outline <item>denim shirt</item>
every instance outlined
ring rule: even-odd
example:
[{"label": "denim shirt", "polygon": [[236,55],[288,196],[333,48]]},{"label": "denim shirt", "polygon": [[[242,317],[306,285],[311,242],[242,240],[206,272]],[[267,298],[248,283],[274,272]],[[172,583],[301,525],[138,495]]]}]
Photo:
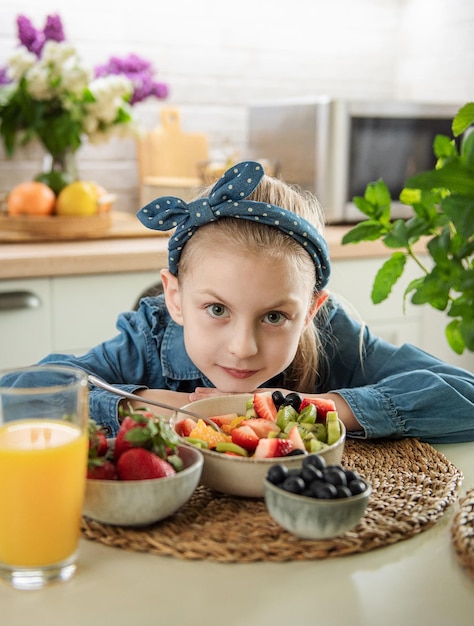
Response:
[{"label": "denim shirt", "polygon": [[[387,438],[416,437],[423,441],[434,443],[460,442],[474,440],[474,376],[470,372],[447,364],[410,344],[396,347],[373,335],[368,328],[350,316],[334,299],[330,298],[328,316],[320,330],[322,336],[326,363],[314,393],[336,392],[346,400],[362,428],[361,432],[348,432],[348,436],[363,438]],[[147,387],[191,393],[197,387],[213,387],[212,383],[197,369],[186,352],[182,328],[170,318],[163,296],[141,299],[139,310],[120,314],[117,323],[118,334],[81,356],[52,354],[42,360],[41,364],[52,363],[76,366],[130,392]],[[90,413],[92,418],[104,427],[109,436],[114,436],[119,428],[117,412],[120,397],[92,386],[90,394]],[[261,386],[280,387],[282,380],[278,376]]]}]

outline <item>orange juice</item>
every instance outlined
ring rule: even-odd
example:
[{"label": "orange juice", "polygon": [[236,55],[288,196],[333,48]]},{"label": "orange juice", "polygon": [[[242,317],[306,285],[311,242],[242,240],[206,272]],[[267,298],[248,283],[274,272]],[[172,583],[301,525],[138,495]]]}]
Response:
[{"label": "orange juice", "polygon": [[88,444],[87,429],[81,430],[72,423],[45,419],[29,419],[6,423],[0,427],[0,559],[4,564],[26,567],[47,565],[58,563],[74,554],[77,548],[85,487]]}]

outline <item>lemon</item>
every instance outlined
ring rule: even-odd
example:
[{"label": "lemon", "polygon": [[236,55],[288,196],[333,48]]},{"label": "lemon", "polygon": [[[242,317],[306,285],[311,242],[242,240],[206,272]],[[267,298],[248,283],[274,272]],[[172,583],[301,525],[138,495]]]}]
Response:
[{"label": "lemon", "polygon": [[98,199],[99,194],[95,183],[87,181],[75,181],[62,189],[58,196],[56,204],[56,214],[62,216],[91,216],[96,214],[99,208]]}]

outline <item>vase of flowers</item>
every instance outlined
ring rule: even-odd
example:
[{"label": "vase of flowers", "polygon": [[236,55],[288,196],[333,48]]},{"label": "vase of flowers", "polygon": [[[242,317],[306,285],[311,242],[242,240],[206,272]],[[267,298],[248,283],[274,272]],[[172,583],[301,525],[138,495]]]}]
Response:
[{"label": "vase of flowers", "polygon": [[66,40],[59,15],[48,15],[43,29],[36,29],[27,17],[20,15],[17,19],[19,46],[10,57],[6,66],[0,69],[0,134],[7,156],[12,156],[18,146],[37,140],[43,146],[46,156],[43,170],[37,178],[51,186],[56,194],[67,184],[77,177],[76,152],[85,141],[92,143],[107,141],[114,136],[123,137],[133,135],[137,130],[132,110],[133,105],[150,97],[165,99],[168,95],[168,88],[166,84],[155,81],[153,68],[149,62],[133,54],[125,58],[111,57],[107,63],[99,66],[92,71],[84,66],[75,47]]}]

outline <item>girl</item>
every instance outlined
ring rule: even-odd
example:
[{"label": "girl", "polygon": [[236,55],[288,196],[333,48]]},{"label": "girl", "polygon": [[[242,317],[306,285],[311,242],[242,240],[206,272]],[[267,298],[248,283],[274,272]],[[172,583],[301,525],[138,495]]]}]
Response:
[{"label": "girl", "polygon": [[[363,438],[412,436],[432,443],[474,440],[474,375],[445,363],[408,344],[398,348],[372,335],[369,329],[349,316],[325,288],[331,275],[327,247],[322,234],[323,216],[315,198],[266,175],[259,163],[245,162],[230,168],[209,192],[189,204],[173,197],[158,198],[138,212],[139,219],[149,228],[167,231],[175,229],[169,240],[169,268],[160,272],[165,295],[142,299],[138,311],[125,313],[118,318],[118,335],[79,357],[52,354],[40,363],[72,364],[138,395],[178,406],[206,395],[251,392],[257,389],[291,391],[333,399],[350,436]],[[90,394],[91,416],[114,436],[118,429],[118,397],[95,387]]]}]

